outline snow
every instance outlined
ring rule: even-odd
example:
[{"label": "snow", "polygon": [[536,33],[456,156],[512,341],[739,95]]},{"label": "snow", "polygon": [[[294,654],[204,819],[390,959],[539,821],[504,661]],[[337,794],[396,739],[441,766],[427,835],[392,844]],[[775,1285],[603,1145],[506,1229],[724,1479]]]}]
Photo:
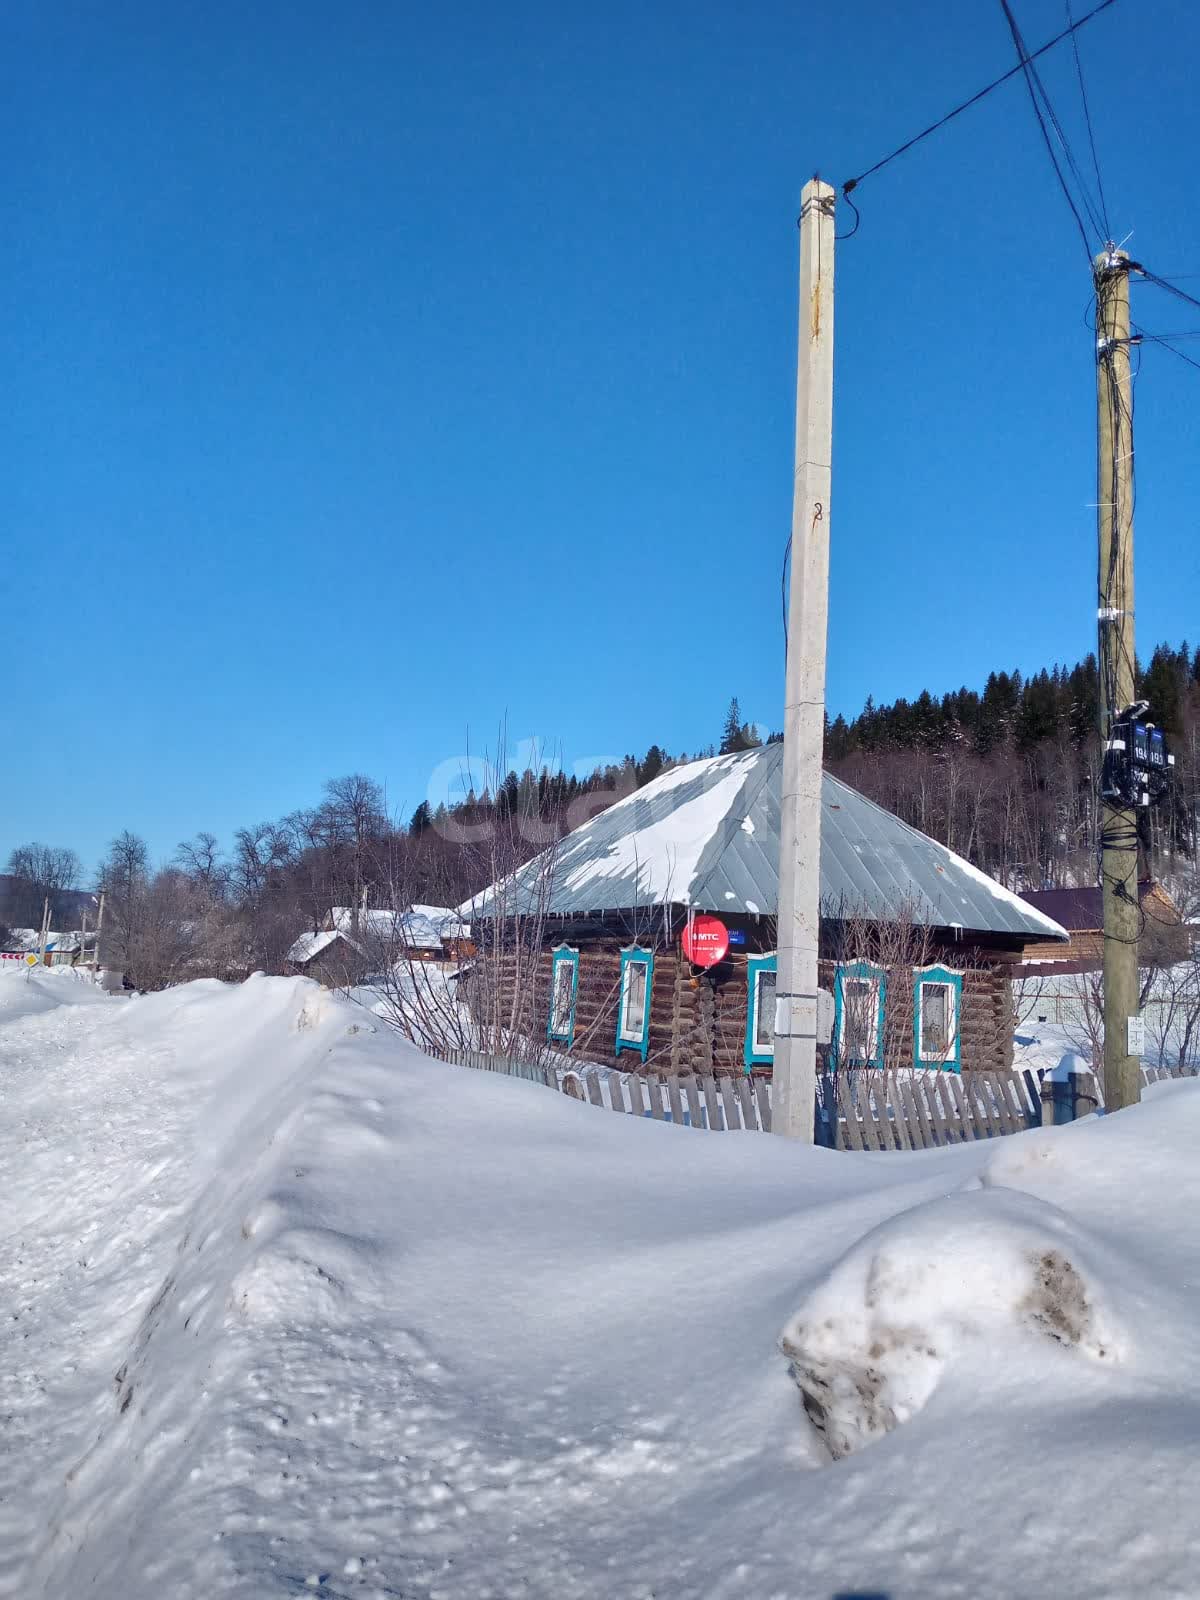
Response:
[{"label": "snow", "polygon": [[931,841],[937,850],[947,858],[962,875],[972,879],[984,887],[997,901],[1007,904],[1016,909],[1028,920],[1037,924],[1050,937],[1065,940],[1069,936],[1063,927],[1035,906],[963,857],[936,841]]},{"label": "snow", "polygon": [[[656,800],[683,782],[690,782],[707,769],[718,775],[708,789],[656,820],[632,829],[610,842],[604,860],[589,859],[563,875],[564,888],[578,889],[591,882],[606,879],[636,879],[640,896],[650,903],[688,904],[701,855],[743,790],[746,779],[746,763],[736,755],[715,757],[671,769],[653,781]],[[622,808],[635,808],[646,803],[644,794],[634,793],[602,813],[606,829]],[[587,838],[588,823],[570,836],[574,845]]]},{"label": "snow", "polygon": [[451,908],[426,904],[414,903],[411,909],[411,915],[423,918],[432,924],[440,938],[464,938],[470,935],[470,925],[459,917],[458,912]]},{"label": "snow", "polygon": [[428,905],[414,905],[408,912],[397,913],[387,909],[370,908],[356,912],[351,907],[334,907],[329,915],[335,929],[348,935],[358,929],[362,934],[389,943],[397,938],[412,949],[440,949],[444,938],[466,937],[470,927],[450,908]]},{"label": "snow", "polygon": [[[902,1600],[1041,1594],[1102,1600],[1192,1596],[1200,1553],[1200,1350],[1198,1346],[1200,1081],[1160,1084],[1141,1107],[1059,1128],[919,1155],[842,1155],[753,1134],[711,1134],[606,1112],[534,1085],[432,1063],[353,1006],[301,978],[195,983],[146,998],[111,999],[66,972],[0,973],[0,1169],[6,1227],[0,1241],[0,1596],[160,1600],[163,1595],[598,1600],[787,1600],[875,1593]],[[808,1421],[793,1364],[824,1429]]]},{"label": "snow", "polygon": [[348,935],[339,929],[316,932],[309,931],[300,935],[289,949],[287,956],[289,962],[299,965],[305,964],[326,949],[336,940],[341,938],[358,950],[359,946]]}]

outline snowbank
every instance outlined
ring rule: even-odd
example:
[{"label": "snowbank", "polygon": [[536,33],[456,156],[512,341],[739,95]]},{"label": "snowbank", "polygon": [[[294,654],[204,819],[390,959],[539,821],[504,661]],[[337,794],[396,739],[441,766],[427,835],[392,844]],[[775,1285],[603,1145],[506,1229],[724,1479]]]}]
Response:
[{"label": "snowbank", "polygon": [[0,966],[0,1023],[12,1022],[21,1017],[70,1005],[107,1005],[111,997],[101,990],[89,974],[67,967],[26,966],[6,963]]},{"label": "snowbank", "polygon": [[[639,1597],[939,1597],[1192,1595],[1198,1568],[1200,1240],[1196,1238],[1200,1082],[1163,1085],[1144,1107],[1054,1131],[887,1159],[799,1148],[759,1135],[716,1135],[608,1114],[529,1084],[437,1065],[306,979],[253,979],[236,989],[203,982],[155,996],[0,1016],[0,1172],[6,1215],[0,1270],[12,1310],[0,1321],[0,1595],[158,1600],[163,1596]],[[875,1421],[828,1409],[824,1436],[809,1421],[779,1342],[781,1329],[833,1394],[877,1363]],[[1116,1472],[1124,1486],[1097,1523],[1097,1497]],[[830,1427],[859,1449],[830,1463]]]},{"label": "snowbank", "polygon": [[968,1188],[893,1218],[858,1242],[817,1288],[784,1332],[783,1343],[807,1411],[834,1459],[844,1456],[910,1420],[928,1401],[949,1369],[985,1388],[994,1366],[1003,1365],[1008,1377],[1023,1367],[1034,1382],[1039,1355],[1034,1342],[1048,1339],[1098,1362],[1122,1360],[1129,1344],[1105,1299],[1104,1275],[1091,1267],[1086,1235],[1067,1214],[1016,1192],[979,1189],[979,1179],[971,1179]]}]

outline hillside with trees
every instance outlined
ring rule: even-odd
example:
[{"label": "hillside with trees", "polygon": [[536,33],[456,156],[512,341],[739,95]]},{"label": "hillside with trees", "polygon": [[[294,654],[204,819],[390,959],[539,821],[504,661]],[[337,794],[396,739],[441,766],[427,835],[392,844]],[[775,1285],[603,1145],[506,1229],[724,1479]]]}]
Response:
[{"label": "hillside with trees", "polygon": [[[85,887],[105,894],[106,958],[144,988],[156,988],[203,971],[229,977],[256,969],[279,971],[297,934],[319,927],[332,905],[404,908],[413,903],[455,905],[687,756],[656,744],[581,778],[547,767],[519,772],[493,762],[493,778],[452,806],[422,801],[406,819],[389,816],[380,784],[362,773],[329,780],[317,804],[238,829],[228,850],[208,831],[182,843],[166,866],[153,865],[145,841],[128,829],[117,837],[92,876],[72,849],[31,843],[10,853],[0,923],[37,925],[45,897],[59,926],[71,925]],[[851,721],[839,716],[826,725],[826,764],[853,786],[1016,889],[1096,882],[1096,799],[1099,770],[1095,659],[1022,677],[1018,672],[993,672],[983,688],[867,706]],[[1145,868],[1166,880],[1186,911],[1196,908],[1194,856],[1200,716],[1200,654],[1185,646],[1157,648],[1138,680],[1177,755],[1171,807],[1144,820]],[[755,748],[761,737],[732,699],[716,740],[700,756]]]},{"label": "hillside with trees", "polygon": [[[1094,883],[1100,750],[1098,732],[1098,674],[1094,655],[1070,667],[1058,666],[1024,678],[1019,672],[993,672],[981,692],[963,688],[937,698],[929,693],[879,706],[869,699],[860,716],[848,721],[839,716],[827,724],[825,754],[829,768],[882,805],[964,855],[1014,889]],[[1151,702],[1150,717],[1166,730],[1177,761],[1170,805],[1142,818],[1146,869],[1169,879],[1187,873],[1194,853],[1197,798],[1197,730],[1200,725],[1200,653],[1161,644],[1138,674],[1139,694]]]}]

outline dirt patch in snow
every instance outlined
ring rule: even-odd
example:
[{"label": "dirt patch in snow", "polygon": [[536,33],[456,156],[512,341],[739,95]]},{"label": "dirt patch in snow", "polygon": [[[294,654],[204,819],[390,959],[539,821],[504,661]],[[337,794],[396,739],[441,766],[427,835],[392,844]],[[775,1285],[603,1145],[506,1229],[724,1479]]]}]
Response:
[{"label": "dirt patch in snow", "polygon": [[1014,1363],[1013,1344],[1037,1336],[1098,1362],[1112,1361],[1122,1343],[1110,1312],[1099,1304],[1079,1240],[1048,1242],[1047,1234],[1067,1231],[1066,1219],[1020,1194],[996,1190],[952,1195],[892,1219],[860,1241],[820,1281],[782,1334],[782,1345],[808,1417],[832,1460],[849,1454],[907,1422],[926,1406],[952,1363],[979,1359],[1004,1366]]}]

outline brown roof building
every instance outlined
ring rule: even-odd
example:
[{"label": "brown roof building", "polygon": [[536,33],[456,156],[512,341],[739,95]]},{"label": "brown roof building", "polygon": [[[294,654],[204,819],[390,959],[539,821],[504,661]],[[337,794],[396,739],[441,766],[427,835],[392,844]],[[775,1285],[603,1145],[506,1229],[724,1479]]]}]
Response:
[{"label": "brown roof building", "polygon": [[[1060,973],[1068,967],[1075,972],[1099,970],[1103,961],[1103,898],[1099,886],[1026,891],[1021,898],[1068,930],[1068,944],[1052,941],[1026,944],[1023,956],[1024,963],[1051,964]],[[1162,885],[1150,878],[1139,883],[1139,902],[1142,913],[1141,936],[1148,952],[1158,965],[1185,958],[1188,948],[1188,934],[1179,910]]]}]

